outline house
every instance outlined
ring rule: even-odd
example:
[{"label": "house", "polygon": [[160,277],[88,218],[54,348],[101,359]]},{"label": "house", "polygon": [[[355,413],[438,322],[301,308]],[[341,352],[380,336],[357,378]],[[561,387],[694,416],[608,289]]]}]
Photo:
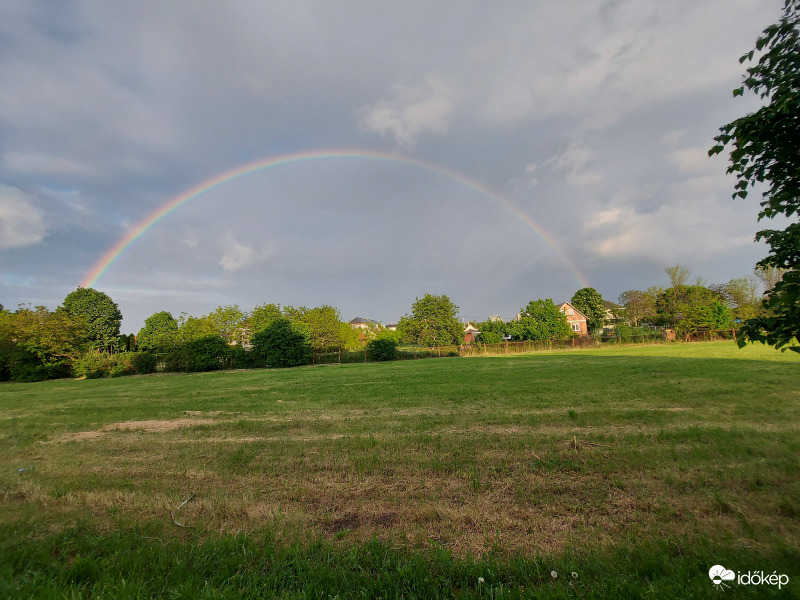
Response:
[{"label": "house", "polygon": [[614,323],[623,321],[626,308],[623,306],[603,299],[602,304],[605,310],[605,314],[606,318],[609,323]]},{"label": "house", "polygon": [[354,328],[367,329],[378,327],[380,327],[380,323],[370,319],[366,319],[357,317],[349,322],[349,325]]},{"label": "house", "polygon": [[560,312],[565,315],[570,326],[573,332],[580,336],[587,336],[589,335],[586,316],[568,302],[564,302],[559,305]]},{"label": "house", "polygon": [[464,344],[470,344],[476,341],[480,331],[468,322],[465,327],[464,332]]}]

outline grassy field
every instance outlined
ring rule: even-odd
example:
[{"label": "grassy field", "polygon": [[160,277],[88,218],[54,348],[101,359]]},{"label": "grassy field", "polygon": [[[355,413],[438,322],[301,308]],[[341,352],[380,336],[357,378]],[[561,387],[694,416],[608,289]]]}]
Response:
[{"label": "grassy field", "polygon": [[214,598],[265,597],[307,598],[354,597],[707,598],[718,591],[707,576],[714,563],[738,571],[789,574],[788,586],[732,584],[723,597],[800,597],[800,357],[757,346],[739,350],[732,342],[551,352],[523,355],[307,367],[288,370],[262,370],[0,385],[0,597]]}]

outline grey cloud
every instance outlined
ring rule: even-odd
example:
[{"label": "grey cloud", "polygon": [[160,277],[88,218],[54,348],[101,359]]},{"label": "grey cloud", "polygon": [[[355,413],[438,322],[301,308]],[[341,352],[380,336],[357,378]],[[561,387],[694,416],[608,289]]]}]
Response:
[{"label": "grey cloud", "polygon": [[35,244],[42,241],[46,233],[46,228],[42,213],[33,203],[31,198],[15,187],[0,185],[0,249],[15,248]]}]

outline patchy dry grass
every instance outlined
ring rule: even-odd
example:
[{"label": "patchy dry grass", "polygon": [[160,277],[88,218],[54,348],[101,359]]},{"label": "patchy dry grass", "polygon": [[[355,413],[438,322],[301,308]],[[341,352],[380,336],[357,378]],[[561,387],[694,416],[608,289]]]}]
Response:
[{"label": "patchy dry grass", "polygon": [[733,345],[716,343],[478,358],[125,379],[0,386],[0,440],[5,470],[0,473],[0,523],[24,532],[59,532],[82,521],[101,534],[148,522],[166,538],[185,535],[169,515],[194,494],[175,516],[196,539],[268,531],[284,539],[302,539],[309,534],[344,548],[376,538],[397,549],[445,548],[462,557],[504,552],[529,556],[609,549],[643,540],[709,540],[732,547],[765,548],[800,545],[800,372],[798,358],[757,347],[739,351]]}]

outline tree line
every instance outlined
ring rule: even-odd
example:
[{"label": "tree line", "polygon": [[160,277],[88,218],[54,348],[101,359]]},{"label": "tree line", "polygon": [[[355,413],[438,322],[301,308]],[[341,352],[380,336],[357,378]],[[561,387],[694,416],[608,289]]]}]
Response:
[{"label": "tree line", "polygon": [[[120,335],[122,315],[116,303],[107,294],[90,288],[79,288],[69,294],[54,312],[42,307],[21,306],[13,312],[0,308],[0,380],[31,381],[70,376],[99,377],[153,372],[158,362],[165,371],[203,371],[224,368],[286,367],[311,363],[314,353],[365,348],[372,360],[395,360],[401,343],[430,348],[463,344],[464,324],[458,317],[459,308],[448,296],[427,294],[415,300],[409,313],[400,318],[395,332],[378,324],[358,330],[343,321],[337,308],[327,305],[311,308],[263,304],[246,313],[238,305],[222,306],[199,318],[182,313],[177,319],[168,311],[159,311],[148,317],[138,334]],[[621,305],[610,309],[595,288],[584,288],[574,293],[570,304],[586,316],[589,333],[600,336],[609,325],[618,336],[647,336],[654,326],[673,329],[680,334],[739,327],[748,320],[769,317],[769,308],[762,300],[755,279],[733,279],[724,284],[706,285],[700,279],[689,285],[690,269],[680,264],[665,269],[671,285],[623,292],[619,298]],[[550,299],[536,299],[523,306],[516,317],[507,321],[497,318],[475,323],[480,332],[477,342],[487,344],[514,341],[562,341],[576,335],[563,311]],[[767,292],[780,282],[785,270],[762,266],[755,271]]]}]

